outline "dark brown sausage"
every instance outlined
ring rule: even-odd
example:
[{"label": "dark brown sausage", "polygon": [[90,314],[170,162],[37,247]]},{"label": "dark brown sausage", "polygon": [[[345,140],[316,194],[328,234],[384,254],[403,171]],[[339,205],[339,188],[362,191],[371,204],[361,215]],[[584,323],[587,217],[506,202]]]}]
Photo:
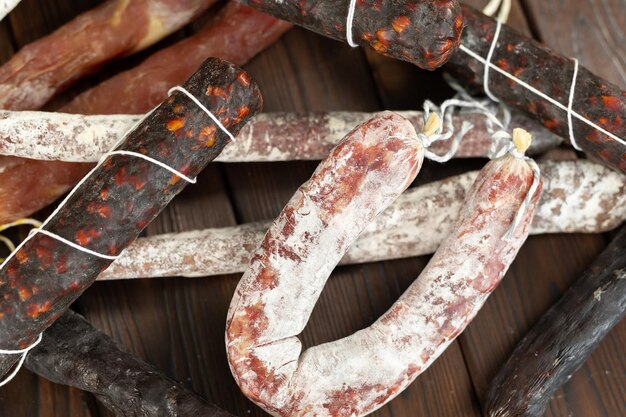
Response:
[{"label": "dark brown sausage", "polygon": [[210,404],[175,381],[169,378],[156,368],[124,350],[109,337],[95,328],[80,315],[72,311],[68,311],[45,332],[42,342],[29,353],[26,363],[28,369],[53,382],[72,386],[94,394],[99,401],[118,416],[147,417],[232,417],[231,414]]},{"label": "dark brown sausage", "polygon": [[615,325],[626,316],[626,227],[624,227],[612,242],[584,274],[574,283],[557,303],[546,313],[517,346],[510,358],[491,383],[487,398],[486,410],[489,417],[539,417],[543,415],[552,395],[583,363]]},{"label": "dark brown sausage", "polygon": [[[114,155],[108,158],[78,187],[58,213],[45,224],[46,230],[100,254],[117,255],[136,238],[139,234],[186,184],[180,177],[153,163],[134,156]],[[88,254],[43,234],[34,234],[0,269],[0,345],[4,350],[28,346],[35,337],[53,323],[112,261]],[[127,136],[120,149],[148,155],[190,177],[194,177],[212,160],[218,155],[230,139],[197,104],[180,92],[175,92]],[[185,88],[199,99],[234,135],[261,108],[262,102],[257,86],[245,72],[229,63],[211,57],[186,84]],[[0,374],[4,374],[16,359],[16,355],[0,355]]]},{"label": "dark brown sausage", "polygon": [[[626,92],[579,66],[572,109],[621,140],[614,139],[576,118],[572,117],[574,138],[578,145],[591,156],[613,168],[626,173]],[[574,70],[573,61],[528,38],[503,24],[491,62],[499,68],[517,77],[555,100],[567,109]],[[462,5],[465,24],[461,48],[450,60],[447,67],[461,81],[468,85],[483,88],[484,65],[464,51],[469,49],[481,57],[487,57],[496,29],[497,21],[466,5]],[[569,138],[567,111],[554,105],[491,68],[489,75],[489,89],[500,100],[533,116],[546,127],[565,138]]]},{"label": "dark brown sausage", "polygon": [[[381,54],[409,62],[426,69],[434,69],[444,64],[458,47],[463,23],[462,16],[458,2],[454,0],[358,0],[356,4],[353,22],[353,41],[357,44],[371,47]],[[323,1],[311,0],[287,1],[265,0],[243,0],[243,2],[260,10],[326,36],[343,41],[347,40],[346,27],[350,0],[327,0]]]}]

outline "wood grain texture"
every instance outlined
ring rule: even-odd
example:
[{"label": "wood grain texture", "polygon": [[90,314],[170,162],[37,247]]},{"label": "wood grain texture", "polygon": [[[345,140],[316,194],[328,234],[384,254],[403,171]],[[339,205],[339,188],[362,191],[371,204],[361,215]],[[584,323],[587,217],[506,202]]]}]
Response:
[{"label": "wood grain texture", "polygon": [[600,76],[622,88],[626,88],[626,18],[626,12],[624,0],[559,0],[558,5],[550,1],[536,0],[523,0],[528,10],[538,37],[545,44],[564,55],[578,58],[581,64]]},{"label": "wood grain texture", "polygon": [[[266,415],[242,396],[229,373],[223,340],[226,312],[239,277],[233,275],[214,278],[146,280],[99,283],[89,289],[74,307],[90,321],[132,351],[214,403],[238,415]],[[602,235],[538,236],[527,241],[507,277],[466,332],[410,388],[374,415],[379,416],[481,416],[480,405],[487,384],[524,333],[606,245],[608,239]],[[439,73],[424,72],[409,64],[399,63],[296,29],[255,59],[246,67],[258,81],[264,94],[266,111],[419,109],[424,98],[439,100],[449,95]],[[268,164],[213,164],[199,178],[198,184],[184,191],[146,231],[150,234],[223,226],[275,217],[300,184],[310,176],[317,164],[311,161]],[[338,268],[329,281],[301,338],[307,346],[333,340],[369,325],[393,303],[426,265],[427,257]],[[626,324],[621,323],[552,402],[548,417],[612,417],[626,414],[623,347],[626,342]],[[13,382],[0,390],[0,417],[111,417],[89,394],[47,382],[23,370]],[[54,2],[24,0],[7,21],[0,24],[0,61],[8,57],[18,47],[47,33],[79,13],[97,4],[99,0],[58,0]],[[482,159],[442,164],[426,163],[416,183],[422,183],[483,166]],[[554,18],[547,24],[557,40],[583,29],[573,25],[557,30]],[[518,0],[514,0],[512,25],[529,31]],[[104,69],[109,74],[138,62],[136,56]],[[591,0],[565,0],[571,10]],[[541,7],[563,10],[557,2],[545,2]],[[584,46],[585,53],[605,53],[596,47]],[[604,75],[587,61],[588,67]],[[605,0],[617,4],[622,0]],[[625,12],[618,9],[614,17]],[[481,0],[470,0],[480,6]]]}]

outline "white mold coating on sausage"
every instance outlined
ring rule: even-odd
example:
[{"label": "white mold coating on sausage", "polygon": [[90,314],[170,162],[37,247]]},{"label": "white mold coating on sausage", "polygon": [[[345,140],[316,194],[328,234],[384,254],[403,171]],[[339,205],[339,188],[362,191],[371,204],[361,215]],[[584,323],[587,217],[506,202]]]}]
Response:
[{"label": "white mold coating on sausage", "polygon": [[232,301],[227,323],[227,333],[229,361],[235,377],[246,395],[271,412],[284,415],[283,407],[291,407],[292,399],[288,387],[296,369],[301,347],[297,336],[304,327],[329,275],[349,246],[376,215],[390,204],[414,180],[423,160],[423,150],[411,123],[396,114],[386,112],[353,129],[319,166],[310,180],[301,186],[268,231],[260,247],[253,256],[249,268],[240,282]]},{"label": "white mold coating on sausage", "polygon": [[[508,243],[502,239],[530,188],[534,176],[527,162],[507,156],[490,163],[482,170],[468,195],[453,232],[443,243],[424,271],[394,306],[369,328],[337,341],[310,348],[300,356],[301,344],[295,336],[301,332],[331,270],[357,234],[354,230],[355,222],[361,228],[365,218],[360,211],[350,211],[350,218],[328,213],[307,202],[307,191],[317,191],[315,175],[291,201],[270,229],[238,287],[231,305],[227,327],[227,349],[231,368],[244,393],[272,414],[284,416],[358,416],[374,411],[397,395],[429,365],[467,325],[503,276],[525,238],[539,193],[535,195],[514,237]],[[376,190],[362,189],[367,195],[356,194],[349,196],[359,207],[376,198]],[[314,240],[300,239],[308,234],[315,233]]]}]

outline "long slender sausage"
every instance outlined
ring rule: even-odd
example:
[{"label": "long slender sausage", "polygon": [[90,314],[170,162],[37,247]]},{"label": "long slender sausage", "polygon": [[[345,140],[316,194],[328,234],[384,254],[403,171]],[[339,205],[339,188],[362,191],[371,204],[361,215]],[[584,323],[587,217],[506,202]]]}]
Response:
[{"label": "long slender sausage", "polygon": [[[458,47],[463,24],[462,16],[458,2],[454,0],[359,0],[354,3],[352,26],[352,43],[360,45],[369,46],[381,54],[413,63],[421,68],[434,69],[446,62]],[[241,0],[245,3],[262,11],[304,27],[317,33],[336,39],[349,42],[347,29],[351,0],[326,0],[322,2],[310,0],[288,1],[262,0]]]},{"label": "long slender sausage", "polygon": [[[36,234],[31,235],[0,267],[0,345],[4,350],[27,346],[65,311],[127,245],[136,239],[138,235],[179,192],[230,142],[230,138],[198,104],[177,90],[124,138],[117,151],[122,153],[108,156],[68,197]],[[186,89],[234,135],[246,121],[260,110],[262,102],[256,83],[242,69],[212,57],[185,84]],[[3,353],[0,357],[0,375],[4,374],[17,358]],[[149,161],[147,156],[164,165]],[[172,173],[167,167],[177,170]]]},{"label": "long slender sausage", "polygon": [[[341,264],[352,264],[431,254],[452,231],[466,195],[479,173],[475,171],[407,190],[369,225],[341,259]],[[97,278],[101,280],[175,276],[195,277],[243,272],[271,222],[258,222],[229,227],[159,235],[139,239],[125,251],[123,255]],[[550,179],[545,185],[530,228],[530,234],[559,233],[597,233],[614,229],[626,220],[626,177],[599,164],[586,160],[539,163],[543,176]]]},{"label": "long slender sausage", "polygon": [[[120,115],[78,115],[43,112],[20,112],[0,111],[0,154],[45,160],[57,160],[71,162],[96,162],[117,141],[120,136],[137,122],[140,116]],[[226,162],[302,160],[319,160],[324,158],[352,127],[373,117],[374,113],[341,111],[322,113],[264,113],[257,116],[242,129],[235,144],[228,147],[216,160]],[[494,142],[487,129],[485,117],[477,114],[453,115],[453,124],[455,131],[459,131],[464,123],[471,123],[474,127],[465,134],[454,157],[484,157],[488,155]],[[534,154],[543,152],[558,145],[562,139],[520,113],[512,113],[511,125],[521,127],[533,134],[533,143],[527,153]],[[410,120],[418,131],[423,123],[423,111],[400,111],[396,113]],[[437,154],[444,154],[450,149],[451,143],[447,141],[434,142],[430,149]]]},{"label": "long slender sausage", "polygon": [[[368,158],[386,170],[362,169],[361,149],[353,149],[358,142],[351,133],[320,166],[311,179],[300,188],[270,228],[238,286],[229,310],[226,332],[227,354],[235,380],[250,399],[275,416],[360,416],[377,409],[397,395],[437,358],[471,320],[503,276],[526,237],[539,192],[533,194],[517,228],[509,240],[503,239],[522,204],[531,192],[534,174],[528,163],[508,155],[491,162],[482,170],[467,197],[454,231],[442,244],[424,271],[393,307],[369,328],[337,341],[310,348],[301,354],[301,343],[296,336],[302,331],[330,273],[350,245],[375,214],[396,198],[410,177],[397,152],[391,155],[378,145],[379,158]],[[366,123],[353,132],[387,138],[378,131],[360,133],[369,127]],[[348,176],[341,175],[351,163],[354,167]]]},{"label": "long slender sausage", "polygon": [[41,107],[53,96],[84,76],[95,71],[108,61],[146,48],[182,27],[209,7],[216,0],[109,0],[103,4],[77,17],[51,34],[25,46],[6,63],[0,67],[0,108],[16,110],[33,110]]}]

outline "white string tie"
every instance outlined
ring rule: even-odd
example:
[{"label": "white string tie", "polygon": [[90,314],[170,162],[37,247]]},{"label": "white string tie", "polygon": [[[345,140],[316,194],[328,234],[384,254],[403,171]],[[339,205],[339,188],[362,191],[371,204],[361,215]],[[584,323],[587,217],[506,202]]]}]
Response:
[{"label": "white string tie", "polygon": [[569,97],[567,112],[569,135],[570,141],[573,147],[579,151],[583,151],[576,142],[573,130],[572,115],[572,107],[575,94],[576,85],[578,70],[579,63],[577,59],[573,57],[574,67]]},{"label": "white string tie", "polygon": [[[83,184],[102,164],[109,157],[115,155],[122,155],[131,156],[143,159],[171,172],[187,182],[195,184],[197,180],[191,178],[162,162],[143,154],[131,151],[121,150],[115,150],[126,138],[128,134],[135,130],[147,117],[153,113],[158,106],[149,112],[134,125],[126,135],[122,136],[107,154],[103,155],[95,167],[90,170],[67,195],[48,218],[42,223],[28,219],[24,219],[5,225],[0,226],[0,231],[23,224],[30,224],[36,226],[29,234],[16,248],[10,240],[1,236],[0,240],[13,250],[9,255],[0,265],[1,271],[5,266],[25,244],[37,234],[43,234],[75,249],[93,256],[112,261],[117,259],[122,255],[108,255],[91,250],[54,233],[44,229]],[[0,387],[8,383],[17,375],[23,364],[29,351],[42,341],[41,333],[36,342],[26,349],[18,350],[0,350],[0,354],[23,354],[14,370],[4,381],[0,382]],[[211,112],[195,97],[184,88],[178,86],[171,89],[168,93],[170,96],[173,91],[179,91],[186,95],[206,113],[217,125],[223,131],[228,135],[234,143],[235,138]]]},{"label": "white string tie", "polygon": [[13,371],[2,381],[0,381],[0,387],[4,386],[14,379],[19,372],[23,365],[29,352],[39,344],[42,340],[43,334],[40,334],[35,342],[28,347],[24,349],[14,350],[10,350],[0,349],[0,354],[13,355],[21,354],[21,356]]},{"label": "white string tie", "polygon": [[118,259],[120,255],[108,255],[97,252],[77,244],[61,236],[47,230],[40,228],[33,228],[30,233],[32,235],[38,234],[42,234],[61,242],[75,249],[93,256],[108,260],[114,260]]},{"label": "white string tie", "polygon": [[213,113],[200,102],[197,98],[184,88],[180,86],[175,86],[168,91],[168,95],[171,95],[173,91],[178,91],[184,94],[189,98],[201,109],[207,114],[224,133],[228,135],[232,142],[236,142],[235,138],[226,128]]},{"label": "white string tie", "polygon": [[498,41],[501,29],[502,23],[499,19],[497,22],[496,29],[494,35],[486,60],[486,64],[483,73],[483,88],[486,94],[491,100],[495,102],[499,102],[500,100],[492,94],[489,88],[489,71],[494,51]]},{"label": "white string tie", "polygon": [[[467,110],[481,114],[487,119],[487,126],[497,125],[501,129],[505,128],[495,115],[482,103],[473,99],[466,94],[460,93],[459,96],[467,98],[464,100],[454,98],[444,101],[438,110],[439,117],[442,121],[433,132],[424,132],[418,133],[418,138],[423,144],[425,158],[441,163],[446,162],[452,158],[458,151],[462,138],[475,126],[468,121],[464,120],[459,131],[455,135],[452,116],[454,112],[454,108],[463,108]],[[452,139],[449,150],[445,154],[441,155],[436,154],[428,149],[433,143]],[[424,104],[424,126],[428,123],[432,108],[438,108],[433,103],[427,100]]]},{"label": "white string tie", "polygon": [[[626,146],[626,140],[610,132],[571,109],[527,83],[490,62],[490,58],[487,60],[462,44],[459,49],[471,57],[485,65],[486,69],[489,68],[494,70],[531,92],[540,97],[584,123],[600,132],[610,138]],[[498,22],[497,30],[502,25]],[[495,42],[491,44],[495,46]]]},{"label": "white string tie", "polygon": [[356,0],[350,0],[349,6],[346,23],[346,36],[347,42],[350,46],[354,48],[358,46],[353,39],[353,25],[354,17],[356,6]]},{"label": "white string tie", "polygon": [[109,156],[116,155],[120,155],[131,156],[143,159],[152,163],[170,172],[191,184],[195,184],[198,180],[195,178],[191,178],[162,162],[155,159],[144,154],[139,153],[131,151],[121,150],[117,150],[106,153],[102,156],[102,160],[106,159]]},{"label": "white string tie", "polygon": [[496,159],[503,156],[508,153],[513,157],[519,160],[522,160],[528,163],[533,172],[533,181],[524,200],[518,210],[511,225],[503,237],[504,241],[510,241],[513,237],[531,203],[532,199],[536,193],[539,186],[541,176],[541,172],[539,167],[533,159],[518,151],[513,141],[509,141],[507,145],[499,150],[491,159]]}]

